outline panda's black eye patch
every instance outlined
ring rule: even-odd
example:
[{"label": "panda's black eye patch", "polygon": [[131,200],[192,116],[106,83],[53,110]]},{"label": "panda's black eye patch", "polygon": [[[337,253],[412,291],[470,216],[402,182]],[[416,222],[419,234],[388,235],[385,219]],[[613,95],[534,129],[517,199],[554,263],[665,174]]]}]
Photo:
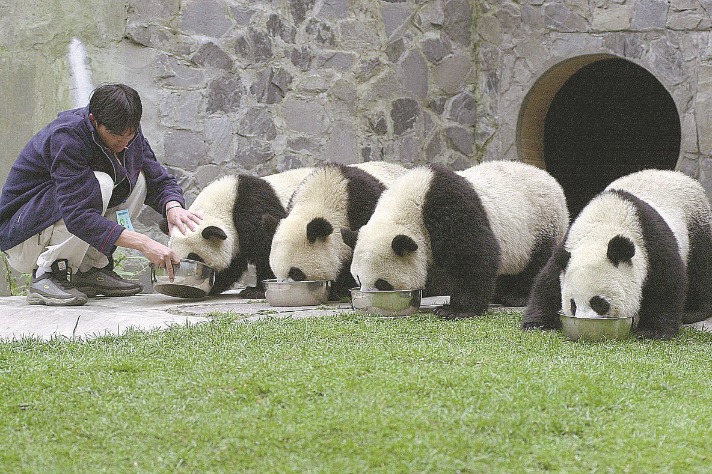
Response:
[{"label": "panda's black eye patch", "polygon": [[417,243],[410,237],[405,235],[399,234],[394,237],[391,244],[393,250],[398,256],[402,257],[409,253],[414,252],[418,249]]},{"label": "panda's black eye patch", "polygon": [[576,312],[576,304],[573,298],[571,299],[570,300],[570,306],[571,314],[575,316]]},{"label": "panda's black eye patch", "polygon": [[377,290],[382,291],[391,291],[394,289],[392,285],[388,282],[387,281],[382,279],[378,279],[375,283],[375,286]]},{"label": "panda's black eye patch", "polygon": [[599,315],[604,315],[608,313],[610,309],[610,303],[603,298],[599,296],[595,296],[590,299],[589,303],[591,308]]},{"label": "panda's black eye patch", "polygon": [[216,226],[208,226],[202,230],[201,234],[204,239],[209,240],[218,240],[223,241],[227,239],[226,233],[220,228]]},{"label": "panda's black eye patch", "polygon": [[192,253],[192,252],[188,254],[186,258],[190,260],[192,260],[200,262],[204,262],[204,259],[195,253]]},{"label": "panda's black eye patch", "polygon": [[306,232],[307,238],[310,244],[315,243],[317,239],[324,239],[333,233],[334,229],[331,223],[330,223],[324,218],[319,217],[311,220],[307,225]]}]

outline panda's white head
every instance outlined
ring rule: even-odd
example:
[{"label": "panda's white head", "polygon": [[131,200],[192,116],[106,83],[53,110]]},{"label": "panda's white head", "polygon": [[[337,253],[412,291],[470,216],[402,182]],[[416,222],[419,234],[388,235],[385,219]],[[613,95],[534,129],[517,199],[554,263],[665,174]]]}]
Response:
[{"label": "panda's white head", "polygon": [[179,258],[200,261],[218,271],[228,268],[234,256],[239,253],[239,242],[238,233],[233,221],[233,207],[237,197],[237,176],[226,176],[215,181],[204,188],[190,207],[194,211],[202,211],[204,217],[194,232],[187,228],[185,236],[175,227],[167,245],[175,251]]},{"label": "panda's white head", "polygon": [[344,265],[351,258],[352,250],[344,241],[339,229],[348,227],[348,180],[338,166],[325,165],[317,167],[300,184],[292,196],[288,215],[280,221],[275,231],[270,252],[270,267],[278,280],[283,281],[290,279],[298,281],[311,280],[336,280]]},{"label": "panda's white head", "polygon": [[572,225],[564,248],[558,247],[554,255],[555,263],[563,270],[560,275],[562,310],[567,316],[590,317],[632,317],[637,318],[642,298],[642,289],[647,273],[647,254],[635,210],[631,204],[610,193],[605,193],[592,201],[581,213]]},{"label": "panda's white head", "polygon": [[423,234],[412,229],[392,223],[376,222],[370,222],[360,229],[355,247],[351,268],[351,272],[353,277],[363,290],[379,290],[384,291],[398,289],[416,289],[425,288],[428,274],[429,250],[429,243]]},{"label": "panda's white head", "polygon": [[428,268],[432,260],[432,255],[430,239],[423,221],[422,211],[424,200],[433,178],[433,171],[426,167],[419,167],[411,170],[397,179],[389,188],[384,191],[369,222],[360,229],[354,250],[351,272],[357,283],[365,290],[419,289],[425,287],[428,275]]},{"label": "panda's white head", "polygon": [[642,282],[639,277],[640,269],[636,268],[640,261],[635,259],[636,251],[634,243],[628,238],[621,235],[617,235],[609,240],[607,247],[593,246],[580,249],[574,255],[564,251],[555,257],[564,270],[561,275],[561,287],[562,309],[567,316],[588,317],[634,317],[638,314],[642,293]]},{"label": "panda's white head", "polygon": [[187,228],[185,236],[175,229],[169,241],[169,247],[175,251],[179,258],[200,261],[217,271],[226,270],[235,254],[239,253],[237,235],[234,226],[219,222],[213,222],[219,225],[206,224],[206,217],[194,232]]},{"label": "panda's white head", "polygon": [[352,251],[342,237],[342,232],[338,229],[325,217],[304,218],[298,215],[291,214],[280,221],[274,236],[270,253],[270,265],[276,277],[279,281],[293,280],[297,281],[314,280],[335,280],[346,262],[350,259]]}]

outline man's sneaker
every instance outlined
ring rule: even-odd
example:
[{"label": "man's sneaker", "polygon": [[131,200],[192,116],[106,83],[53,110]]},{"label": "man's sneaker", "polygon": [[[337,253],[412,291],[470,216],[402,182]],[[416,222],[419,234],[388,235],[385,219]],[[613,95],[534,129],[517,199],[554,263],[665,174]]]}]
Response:
[{"label": "man's sneaker", "polygon": [[87,301],[87,296],[75,288],[69,281],[70,268],[66,259],[62,259],[54,262],[51,267],[51,272],[47,272],[36,278],[36,271],[33,271],[33,277],[28,291],[27,300],[29,304],[40,304],[54,306],[73,306],[84,305]]},{"label": "man's sneaker", "polygon": [[113,271],[105,267],[106,268],[93,268],[86,272],[78,272],[73,275],[72,282],[76,288],[91,297],[99,295],[112,296],[130,296],[141,292],[143,288],[139,283],[124,279]]}]

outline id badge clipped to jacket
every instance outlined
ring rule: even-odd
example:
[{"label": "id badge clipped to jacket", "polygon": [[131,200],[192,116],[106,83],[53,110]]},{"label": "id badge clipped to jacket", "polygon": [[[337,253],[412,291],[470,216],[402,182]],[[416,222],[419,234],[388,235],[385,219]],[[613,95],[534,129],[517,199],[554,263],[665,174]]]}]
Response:
[{"label": "id badge clipped to jacket", "polygon": [[129,212],[127,209],[123,209],[116,212],[117,222],[119,224],[131,231],[134,231]]}]

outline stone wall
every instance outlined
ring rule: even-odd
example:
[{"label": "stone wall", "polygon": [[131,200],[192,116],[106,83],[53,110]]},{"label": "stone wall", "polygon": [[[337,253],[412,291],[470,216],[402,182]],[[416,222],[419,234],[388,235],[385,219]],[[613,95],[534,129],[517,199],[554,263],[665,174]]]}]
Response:
[{"label": "stone wall", "polygon": [[438,161],[462,168],[475,163],[474,124],[475,120],[473,24],[474,10],[469,0],[422,1],[338,0],[240,1],[194,0],[187,2],[135,2],[129,13],[125,38],[150,50],[153,57],[145,73],[154,79],[159,132],[155,141],[165,162],[179,172],[189,193],[193,193],[221,174],[235,172],[265,174],[327,160],[348,163],[385,159],[410,165]]},{"label": "stone wall", "polygon": [[72,37],[78,37],[87,48],[94,83],[122,81],[137,87],[145,101],[144,129],[159,158],[179,176],[189,199],[219,174],[238,172],[264,174],[326,160],[349,163],[382,158],[410,165],[438,161],[460,170],[483,159],[520,159],[538,162],[527,155],[527,108],[542,95],[551,95],[578,66],[605,55],[626,58],[647,69],[668,89],[679,109],[683,132],[680,168],[705,182],[710,181],[709,155],[712,150],[710,84],[712,80],[709,1],[669,0],[528,0],[516,2],[507,0],[180,0],[129,1],[123,6],[107,0],[86,5],[37,0],[1,6],[0,66],[11,73],[0,76],[1,131],[4,146],[0,153],[0,183],[4,180],[8,167],[28,138],[60,109],[72,107],[66,49]]}]

